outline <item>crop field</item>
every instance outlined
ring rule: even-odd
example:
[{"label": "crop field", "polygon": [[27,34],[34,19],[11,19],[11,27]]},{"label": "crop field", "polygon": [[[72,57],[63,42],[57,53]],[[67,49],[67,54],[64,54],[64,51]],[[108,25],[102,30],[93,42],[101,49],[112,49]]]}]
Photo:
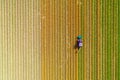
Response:
[{"label": "crop field", "polygon": [[[0,80],[120,80],[120,0],[0,0]],[[77,38],[78,34],[82,36],[83,45],[79,50],[77,47]]]}]

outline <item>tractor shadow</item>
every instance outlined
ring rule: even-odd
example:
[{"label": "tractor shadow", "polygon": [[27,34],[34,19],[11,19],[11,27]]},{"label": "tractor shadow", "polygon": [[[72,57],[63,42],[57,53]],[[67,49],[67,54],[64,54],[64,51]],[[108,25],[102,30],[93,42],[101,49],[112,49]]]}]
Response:
[{"label": "tractor shadow", "polygon": [[78,47],[78,43],[76,39],[75,45],[73,47],[75,50],[75,54],[78,54],[79,48]]},{"label": "tractor shadow", "polygon": [[78,49],[78,44],[77,39],[73,48],[76,49]]}]

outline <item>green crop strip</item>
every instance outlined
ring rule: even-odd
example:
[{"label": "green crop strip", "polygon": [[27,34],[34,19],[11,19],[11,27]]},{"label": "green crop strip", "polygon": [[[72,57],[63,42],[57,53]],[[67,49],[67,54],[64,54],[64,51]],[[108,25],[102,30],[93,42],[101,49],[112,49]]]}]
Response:
[{"label": "green crop strip", "polygon": [[118,80],[120,80],[120,0],[118,0],[118,7],[119,5],[118,10]]},{"label": "green crop strip", "polygon": [[[89,36],[92,36],[93,40],[91,44],[93,45],[91,51],[92,51],[91,55],[92,57],[91,62],[92,60],[91,67],[91,75],[90,75],[92,80],[96,80],[98,75],[100,75],[102,76],[102,80],[111,80],[116,79],[120,80],[120,48],[120,16],[120,0],[101,0],[100,3],[100,15],[97,15],[97,11],[98,7],[97,5],[98,1],[94,0],[92,0],[92,18],[91,20],[92,24],[91,29],[92,27],[92,34]],[[98,68],[97,61],[97,56],[98,50],[97,46],[99,46],[97,40],[99,36],[99,34],[97,37],[97,30],[100,30],[97,27],[98,24],[97,23],[98,16],[100,16],[100,22],[98,22],[102,25],[100,25],[101,29],[100,31],[102,36],[101,41],[102,39],[102,46],[100,50],[102,50],[100,54],[101,54],[101,57],[99,57],[101,61],[99,68],[102,68],[99,70],[102,70],[100,74],[96,73],[98,72],[97,69]],[[81,71],[79,73],[79,75],[82,75],[79,78],[79,80],[84,80],[84,74],[84,64],[87,64],[85,63],[84,62],[84,54],[85,48],[82,47],[81,51],[79,52],[83,54],[79,54],[79,58],[82,58],[80,59],[79,60],[79,67]],[[83,33],[85,25],[83,24],[85,23],[84,16],[87,16],[85,15],[84,14],[85,9],[86,10],[83,4],[81,7],[81,17],[80,19],[81,23],[82,23],[80,28],[83,28],[81,29],[82,35],[86,36],[85,35],[84,32]],[[85,43],[82,45],[86,44],[88,43]],[[82,71],[83,73],[80,73]],[[84,1],[83,2],[84,4]]]},{"label": "green crop strip", "polygon": [[94,32],[94,46],[93,44],[94,48],[94,58],[93,56],[94,60],[94,74],[93,72],[94,76],[94,79],[92,80],[97,80],[97,64],[96,66],[97,62],[97,33],[96,35],[97,31],[97,1],[95,0],[93,0],[93,4],[94,2],[93,7],[93,13],[94,11],[93,17],[94,21],[93,19],[94,25],[93,23],[94,27],[93,25],[94,29],[93,28]]},{"label": "green crop strip", "polygon": [[111,78],[111,26],[110,22],[111,18],[110,20],[111,16],[110,13],[111,15],[111,9],[110,0],[107,0],[107,7],[106,5],[107,9],[107,18],[106,16],[107,20],[107,80],[110,80]]},{"label": "green crop strip", "polygon": [[[79,75],[78,76],[78,80],[84,80],[84,56],[83,49],[84,51],[83,47],[79,49],[78,52],[78,61],[79,59],[78,64],[78,71],[79,69],[78,73]],[[79,23],[82,23],[78,26],[82,29],[79,30],[81,33],[82,36],[84,32],[83,33],[84,29],[83,31],[84,23],[84,19],[83,18],[85,17],[82,16],[84,11],[83,6],[79,5],[79,9],[80,13],[79,15],[80,15],[79,21],[82,21]],[[79,2],[84,2],[81,0],[79,0]],[[83,37],[82,38],[83,40]]]}]

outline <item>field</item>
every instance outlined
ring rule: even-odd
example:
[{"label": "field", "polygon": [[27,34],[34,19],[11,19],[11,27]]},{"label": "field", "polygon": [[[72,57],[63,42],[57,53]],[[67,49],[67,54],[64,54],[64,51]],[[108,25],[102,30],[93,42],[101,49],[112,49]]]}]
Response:
[{"label": "field", "polygon": [[[120,14],[120,0],[0,0],[0,80],[120,80]],[[77,36],[82,34],[83,46],[79,50],[76,46]]]}]

